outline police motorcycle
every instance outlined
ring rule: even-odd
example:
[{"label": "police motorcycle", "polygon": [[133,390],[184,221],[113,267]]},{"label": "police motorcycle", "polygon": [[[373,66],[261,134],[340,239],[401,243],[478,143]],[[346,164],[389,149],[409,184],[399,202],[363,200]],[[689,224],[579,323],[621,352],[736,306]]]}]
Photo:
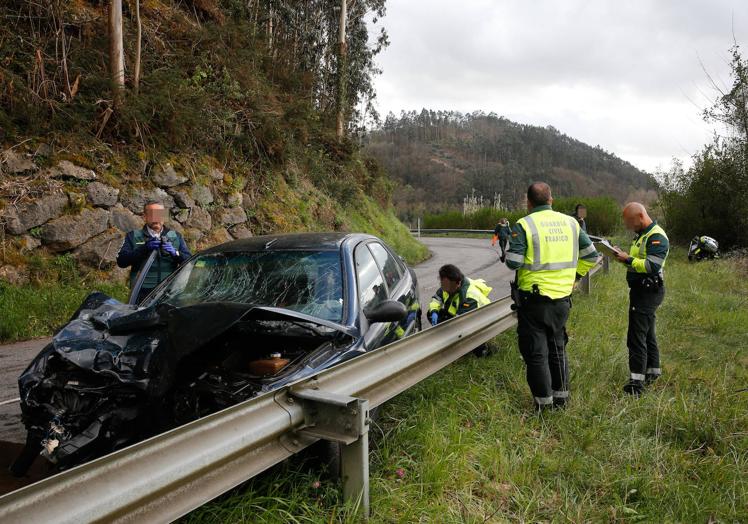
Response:
[{"label": "police motorcycle", "polygon": [[690,243],[688,253],[688,261],[696,261],[719,258],[719,245],[716,240],[708,236],[695,236]]}]

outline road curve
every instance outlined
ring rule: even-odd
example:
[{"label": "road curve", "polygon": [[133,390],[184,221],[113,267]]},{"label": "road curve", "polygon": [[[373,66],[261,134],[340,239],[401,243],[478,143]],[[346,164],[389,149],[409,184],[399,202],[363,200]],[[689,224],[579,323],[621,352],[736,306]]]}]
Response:
[{"label": "road curve", "polygon": [[430,298],[436,291],[439,286],[437,278],[439,266],[450,263],[456,265],[468,278],[483,278],[493,289],[489,297],[494,301],[510,294],[509,281],[513,279],[514,274],[505,265],[500,262],[498,249],[491,246],[489,236],[484,239],[441,237],[424,237],[420,239],[430,250],[432,257],[414,268],[418,279],[422,305],[425,311]]},{"label": "road curve", "polygon": [[[509,281],[513,275],[499,260],[497,250],[490,245],[490,238],[482,239],[475,239],[432,237],[424,237],[420,239],[429,249],[432,255],[430,259],[414,267],[418,280],[422,305],[424,312],[431,297],[438,287],[437,275],[439,267],[448,263],[456,264],[468,277],[484,278],[493,289],[490,299],[495,300],[509,294]],[[18,397],[17,378],[32,359],[51,339],[44,338],[0,346],[0,442],[22,443],[25,439],[25,432],[20,420],[20,410],[18,402],[11,401]]]}]

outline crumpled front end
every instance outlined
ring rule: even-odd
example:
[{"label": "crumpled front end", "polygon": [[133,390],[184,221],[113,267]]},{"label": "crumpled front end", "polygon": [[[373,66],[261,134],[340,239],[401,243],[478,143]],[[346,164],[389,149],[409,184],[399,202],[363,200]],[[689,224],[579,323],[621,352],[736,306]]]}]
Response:
[{"label": "crumpled front end", "polygon": [[[95,293],[89,296],[70,322],[55,335],[52,341],[32,362],[19,378],[19,387],[23,420],[28,432],[26,455],[35,457],[38,452],[62,468],[85,460],[107,449],[115,449],[131,440],[133,431],[140,429],[131,424],[139,415],[140,408],[148,399],[150,382],[153,375],[153,355],[163,343],[163,331],[153,313],[148,316],[101,293]],[[140,314],[140,328],[128,333],[117,334],[110,331],[110,325],[116,325],[117,320]],[[25,465],[16,463],[14,472],[21,473]]]},{"label": "crumpled front end", "polygon": [[123,304],[99,292],[89,296],[67,325],[59,331],[19,378],[22,415],[28,434],[25,450],[11,470],[22,476],[39,453],[62,469],[79,464],[158,433],[251,398],[262,392],[327,367],[341,358],[344,351],[351,348],[354,333],[342,326],[297,312],[235,303],[203,303],[177,308],[168,304],[142,308]]}]

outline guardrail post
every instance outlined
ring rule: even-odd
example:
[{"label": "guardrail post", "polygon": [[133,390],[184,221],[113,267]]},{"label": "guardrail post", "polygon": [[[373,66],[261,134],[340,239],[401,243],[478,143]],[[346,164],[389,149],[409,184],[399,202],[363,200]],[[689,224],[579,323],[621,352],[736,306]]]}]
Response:
[{"label": "guardrail post", "polygon": [[359,504],[365,518],[368,518],[370,509],[369,490],[369,452],[368,431],[351,444],[342,445],[341,468],[341,474],[343,482],[343,493],[345,501]]},{"label": "guardrail post", "polygon": [[587,273],[580,281],[580,288],[582,292],[583,293],[588,295],[591,291],[591,277],[590,273]]},{"label": "guardrail post", "polygon": [[291,388],[291,395],[303,400],[304,426],[300,432],[307,435],[341,443],[341,454],[340,461],[344,500],[359,505],[364,518],[369,519],[369,455],[368,436],[369,420],[368,400],[307,388],[297,389]]}]

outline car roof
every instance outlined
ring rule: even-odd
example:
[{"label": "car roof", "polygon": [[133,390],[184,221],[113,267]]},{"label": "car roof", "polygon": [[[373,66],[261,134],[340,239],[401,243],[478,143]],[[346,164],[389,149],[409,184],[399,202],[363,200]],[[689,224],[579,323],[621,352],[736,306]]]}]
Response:
[{"label": "car roof", "polygon": [[232,241],[207,249],[202,253],[254,251],[299,250],[317,250],[338,251],[347,240],[356,240],[377,239],[371,235],[358,233],[322,232],[320,233],[301,233],[266,235]]}]

